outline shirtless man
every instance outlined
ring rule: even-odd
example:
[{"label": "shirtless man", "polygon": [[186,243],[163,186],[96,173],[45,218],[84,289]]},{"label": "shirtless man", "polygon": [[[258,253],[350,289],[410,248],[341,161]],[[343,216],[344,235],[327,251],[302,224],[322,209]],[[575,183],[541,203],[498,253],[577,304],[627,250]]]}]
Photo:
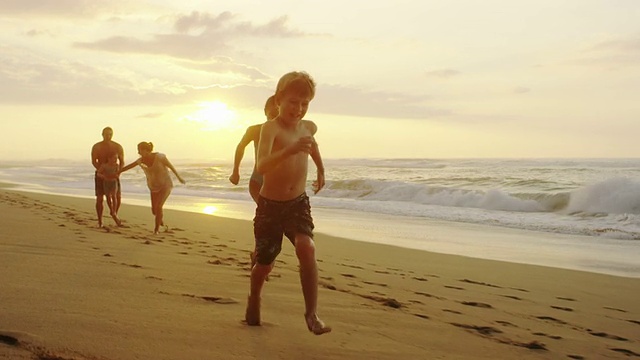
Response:
[{"label": "shirtless man", "polygon": [[[102,165],[107,163],[110,155],[117,154],[118,162],[118,167],[122,168],[124,161],[124,154],[123,147],[119,144],[113,141],[112,142],[113,132],[112,127],[105,127],[102,132],[103,141],[94,144],[91,151],[91,161],[96,171],[94,177],[95,181],[96,211],[98,219],[98,227],[102,228],[103,224],[102,221],[104,206],[103,202],[105,194],[104,189],[103,178],[98,176],[97,171]],[[116,214],[117,213],[121,204],[121,197],[120,184],[118,179],[118,188],[113,206]]]},{"label": "shirtless man", "polygon": [[[245,318],[248,325],[260,325],[260,304],[262,288],[277,256],[281,250],[283,234],[294,242],[296,255],[299,262],[301,284],[305,305],[305,321],[309,331],[317,336],[332,331],[317,315],[318,273],[313,236],[314,226],[308,197],[305,193],[309,155],[318,152],[318,147],[313,137],[318,128],[311,121],[302,120],[315,93],[315,83],[306,72],[293,72],[285,74],[279,81],[275,95],[279,113],[276,118],[263,124],[258,148],[257,165],[258,173],[263,174],[264,182],[259,194],[254,224],[256,265],[252,268],[250,288]],[[324,184],[324,169],[319,169],[314,191],[319,191]]]}]

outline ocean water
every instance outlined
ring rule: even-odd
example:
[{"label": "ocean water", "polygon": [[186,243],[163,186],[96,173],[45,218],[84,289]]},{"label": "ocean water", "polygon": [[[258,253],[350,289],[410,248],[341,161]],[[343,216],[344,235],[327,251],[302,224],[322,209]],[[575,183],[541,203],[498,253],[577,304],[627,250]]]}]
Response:
[{"label": "ocean water", "polygon": [[[314,196],[310,185],[315,176],[315,169],[311,166],[309,176],[309,192],[317,231],[359,240],[382,243],[417,249],[485,258],[575,269],[627,276],[640,277],[640,159],[325,159],[327,186]],[[252,159],[246,159],[241,170],[241,184],[235,187],[228,180],[232,164],[228,162],[173,160],[175,166],[187,182],[187,186],[177,183],[166,207],[250,220],[255,208],[248,193],[248,179],[252,169]],[[0,165],[0,181],[17,184],[23,190],[87,197],[93,197],[93,168],[89,162],[51,160],[27,162],[6,162]],[[134,169],[121,175],[124,203],[148,205],[148,192],[142,170]]]}]

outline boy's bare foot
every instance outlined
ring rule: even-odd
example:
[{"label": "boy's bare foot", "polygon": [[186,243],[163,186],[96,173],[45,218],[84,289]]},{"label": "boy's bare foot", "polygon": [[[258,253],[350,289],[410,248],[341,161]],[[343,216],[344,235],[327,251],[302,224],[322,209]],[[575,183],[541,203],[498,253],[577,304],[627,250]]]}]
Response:
[{"label": "boy's bare foot", "polygon": [[328,326],[321,320],[320,320],[316,314],[310,315],[305,315],[306,324],[310,332],[316,335],[320,335],[331,332],[332,328]]},{"label": "boy's bare foot", "polygon": [[114,221],[118,227],[122,227],[122,222],[114,212],[112,215],[112,217]]},{"label": "boy's bare foot", "polygon": [[249,296],[247,302],[247,306],[245,316],[245,320],[248,325],[253,326],[260,326],[260,298],[256,298]]}]

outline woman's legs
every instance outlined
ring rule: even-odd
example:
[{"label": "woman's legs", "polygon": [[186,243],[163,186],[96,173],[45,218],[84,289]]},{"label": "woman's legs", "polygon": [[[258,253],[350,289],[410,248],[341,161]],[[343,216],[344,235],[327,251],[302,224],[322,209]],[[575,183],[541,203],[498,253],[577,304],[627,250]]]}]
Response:
[{"label": "woman's legs", "polygon": [[160,226],[164,226],[163,217],[163,206],[169,196],[172,188],[168,187],[155,192],[151,192],[151,202],[152,212],[155,216],[155,221],[154,234],[158,234]]}]

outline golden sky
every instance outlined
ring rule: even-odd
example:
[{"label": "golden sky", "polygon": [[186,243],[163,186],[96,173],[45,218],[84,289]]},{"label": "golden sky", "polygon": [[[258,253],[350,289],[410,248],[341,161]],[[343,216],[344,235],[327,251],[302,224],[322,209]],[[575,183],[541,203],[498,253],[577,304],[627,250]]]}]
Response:
[{"label": "golden sky", "polygon": [[112,126],[129,162],[136,156],[135,144],[147,140],[174,159],[229,159],[246,126],[264,121],[263,105],[281,75],[292,70],[306,70],[317,80],[317,94],[306,116],[320,127],[317,136],[324,158],[396,157],[413,158],[528,157],[640,157],[637,137],[640,131],[640,1],[474,0],[311,1],[305,0],[179,1],[3,0],[0,7],[0,159],[88,159],[91,145],[99,140],[102,127]]}]

